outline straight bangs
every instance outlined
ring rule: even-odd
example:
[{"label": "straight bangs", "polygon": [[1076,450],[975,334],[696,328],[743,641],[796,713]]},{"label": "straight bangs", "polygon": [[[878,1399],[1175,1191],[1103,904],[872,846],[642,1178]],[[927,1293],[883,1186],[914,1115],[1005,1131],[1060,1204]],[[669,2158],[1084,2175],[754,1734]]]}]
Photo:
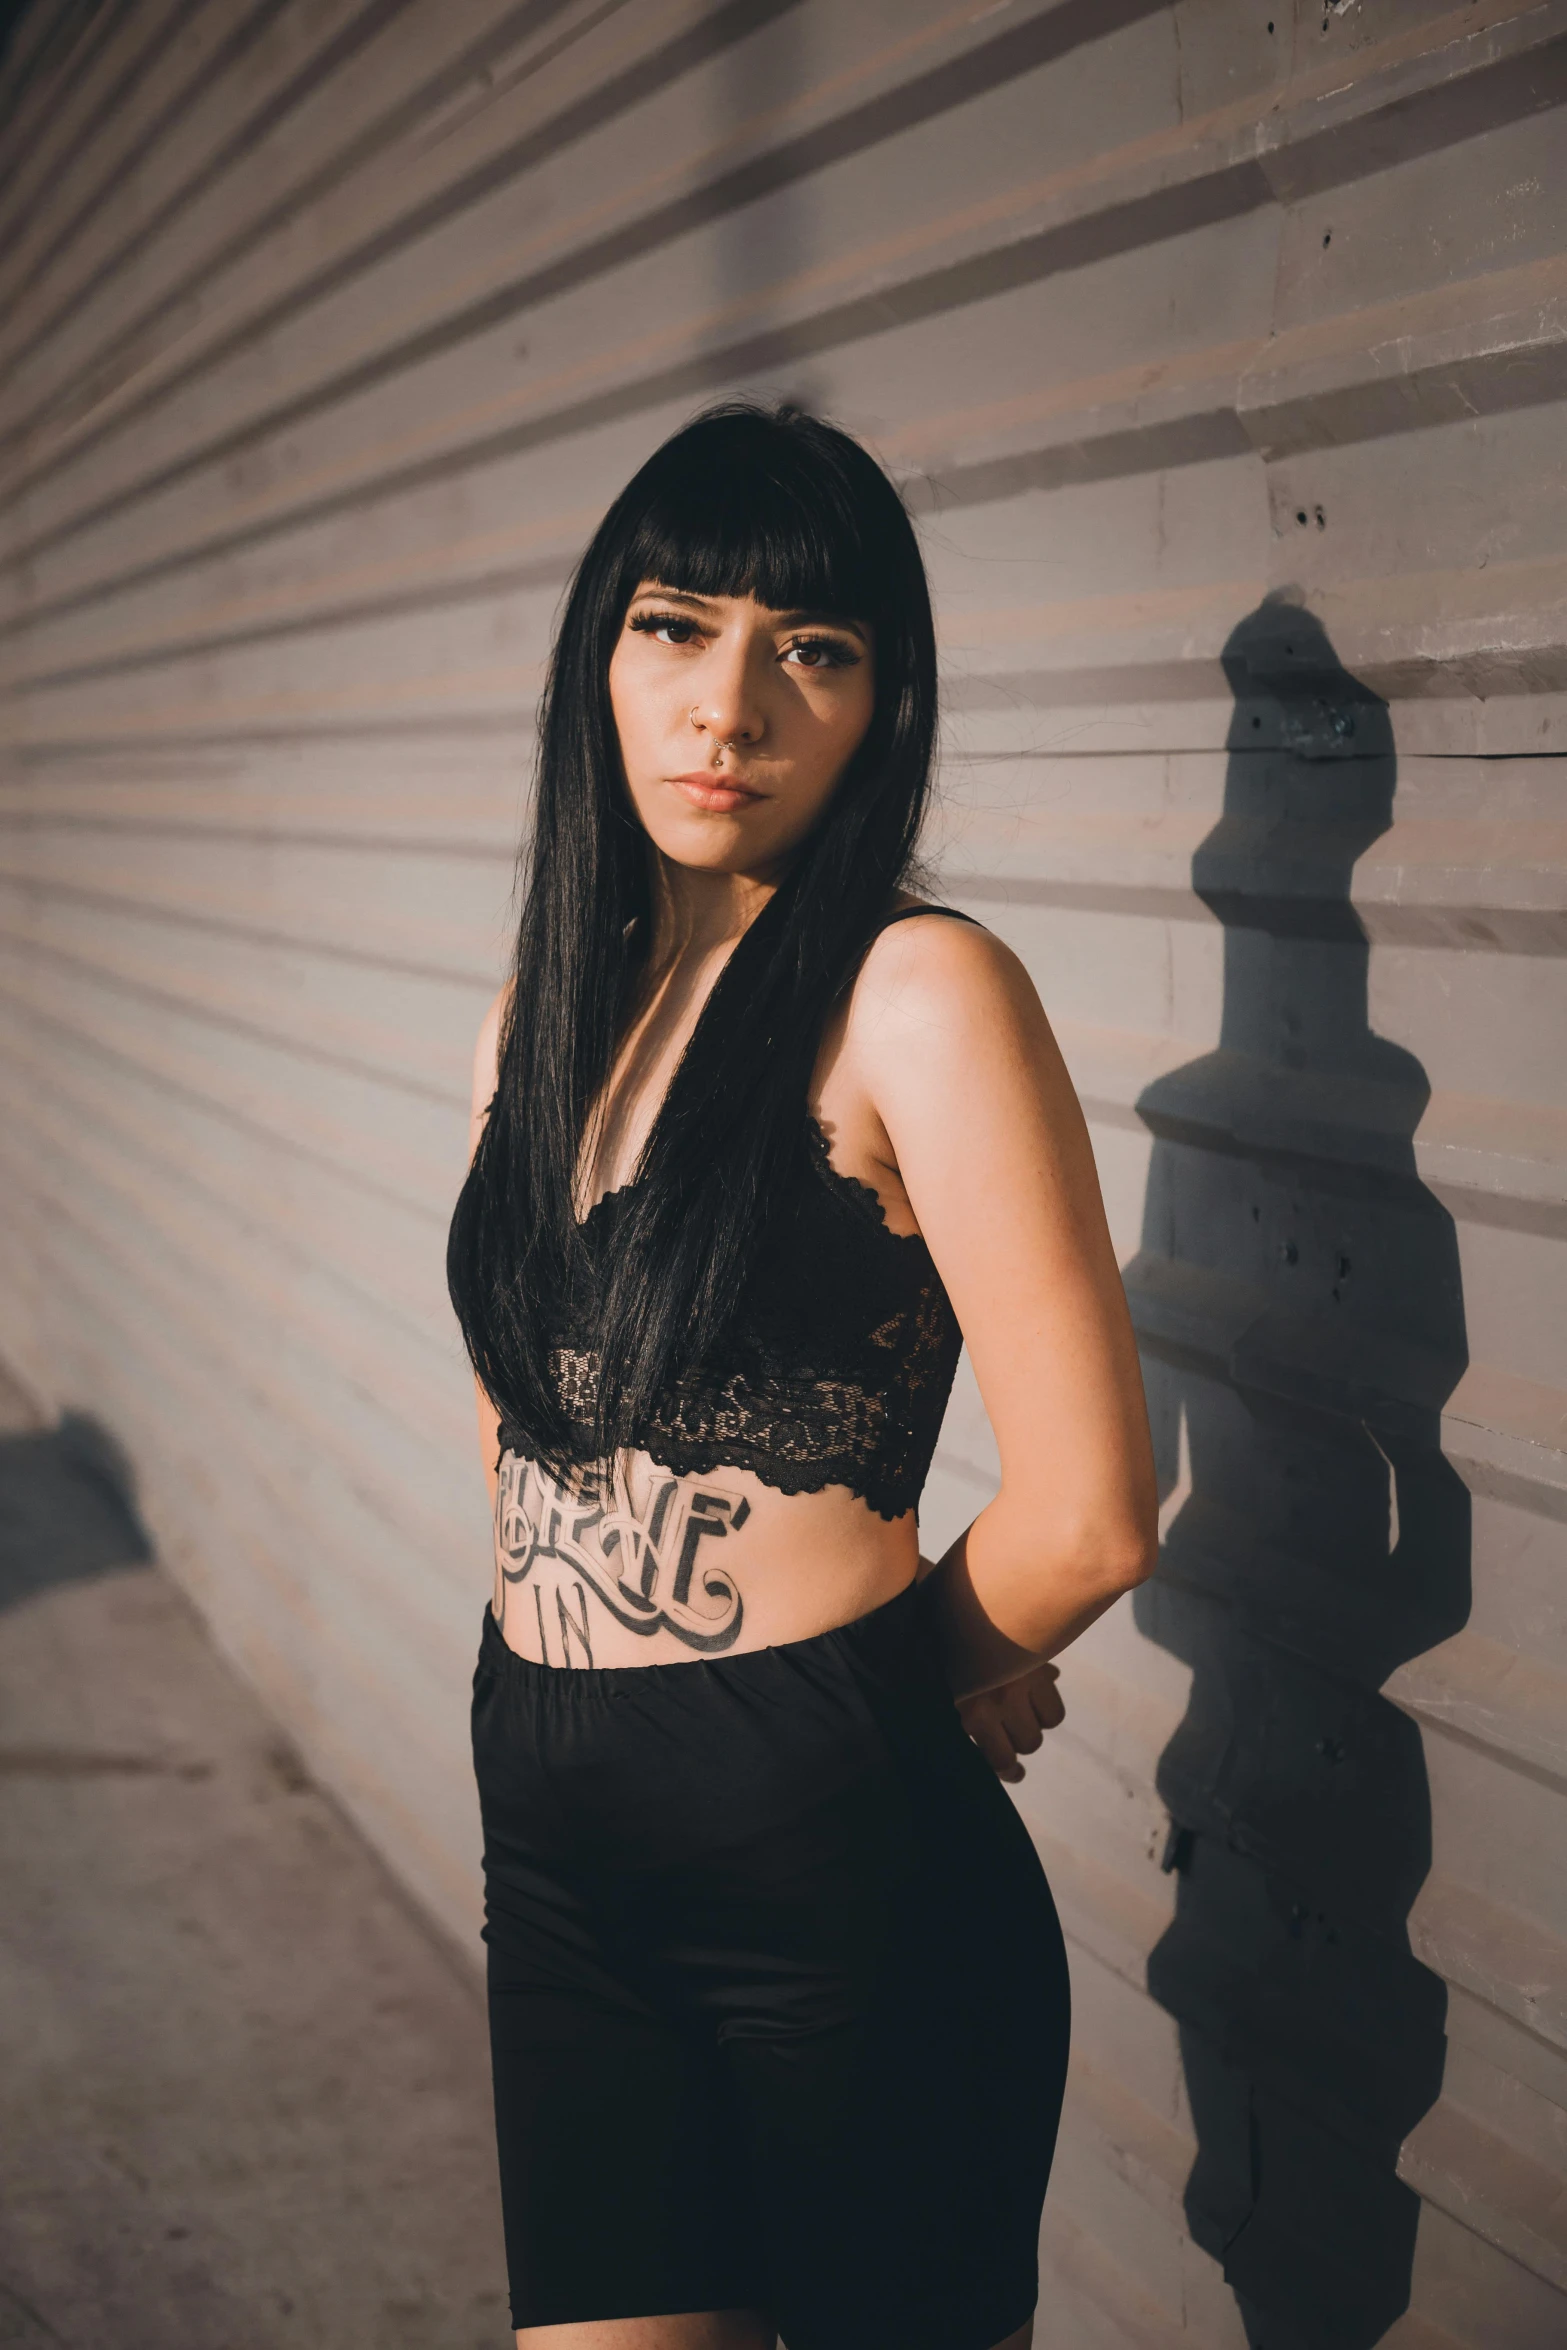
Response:
[{"label": "straight bangs", "polygon": [[621,614],[643,581],[702,597],[751,597],[773,611],[803,610],[876,624],[888,601],[875,553],[867,543],[864,487],[840,478],[820,447],[758,432],[755,411],[739,410],[714,414],[690,444],[670,443],[652,459],[626,492],[617,595]]}]

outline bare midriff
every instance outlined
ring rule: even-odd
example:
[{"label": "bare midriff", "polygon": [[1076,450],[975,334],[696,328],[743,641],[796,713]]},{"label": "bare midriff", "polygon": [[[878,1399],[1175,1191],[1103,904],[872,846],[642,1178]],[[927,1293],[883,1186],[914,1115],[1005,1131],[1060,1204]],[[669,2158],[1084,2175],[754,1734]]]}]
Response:
[{"label": "bare midriff", "polygon": [[579,1470],[568,1484],[510,1451],[502,1456],[496,1497],[494,1614],[506,1641],[521,1656],[559,1668],[623,1667],[696,1661],[806,1639],[864,1616],[905,1589],[918,1569],[918,1540],[912,1511],[889,1523],[844,1486],[790,1496],[731,1466],[679,1477],[641,1453],[621,1454],[611,1473]]}]

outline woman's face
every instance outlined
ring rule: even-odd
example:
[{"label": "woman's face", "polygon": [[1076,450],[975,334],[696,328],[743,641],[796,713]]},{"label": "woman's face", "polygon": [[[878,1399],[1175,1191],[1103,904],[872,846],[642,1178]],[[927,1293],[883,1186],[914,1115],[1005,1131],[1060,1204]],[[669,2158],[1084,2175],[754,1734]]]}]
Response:
[{"label": "woman's face", "polygon": [[644,582],[633,597],[610,662],[609,687],[628,788],[638,817],[656,848],[678,866],[766,879],[810,833],[870,725],[876,695],[871,631],[861,624],[813,612],[772,610],[747,597],[697,597]]}]

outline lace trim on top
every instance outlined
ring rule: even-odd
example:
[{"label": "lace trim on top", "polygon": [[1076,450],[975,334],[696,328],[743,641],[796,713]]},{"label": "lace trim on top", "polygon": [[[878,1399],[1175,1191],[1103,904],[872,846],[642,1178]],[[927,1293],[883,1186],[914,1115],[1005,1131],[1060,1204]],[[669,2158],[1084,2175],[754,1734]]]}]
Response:
[{"label": "lace trim on top", "polygon": [[[722,1373],[702,1369],[684,1376],[621,1440],[679,1476],[735,1467],[790,1495],[844,1485],[890,1521],[918,1505],[962,1346],[955,1316],[922,1236],[893,1232],[874,1187],[833,1167],[826,1136],[813,1118],[808,1126],[810,1172],[820,1180],[803,1186],[791,1227],[768,1251],[747,1289]],[[568,1315],[550,1362],[567,1415],[583,1429],[582,1465],[589,1465],[598,1373],[588,1313]],[[583,1223],[584,1232],[608,1239],[630,1184],[595,1201]]]}]

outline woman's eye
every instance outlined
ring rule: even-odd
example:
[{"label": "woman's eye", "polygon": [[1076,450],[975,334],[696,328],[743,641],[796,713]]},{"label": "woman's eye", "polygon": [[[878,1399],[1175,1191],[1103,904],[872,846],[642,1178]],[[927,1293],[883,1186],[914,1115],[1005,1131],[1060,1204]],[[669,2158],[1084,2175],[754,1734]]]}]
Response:
[{"label": "woman's eye", "polygon": [[672,614],[644,613],[633,617],[628,626],[635,632],[652,636],[656,639],[677,646],[683,646],[693,641],[698,633],[696,623],[689,618]]},{"label": "woman's eye", "polygon": [[788,648],[789,657],[797,659],[800,665],[812,669],[826,669],[850,666],[857,662],[858,656],[850,647],[836,640],[824,638],[796,639]]}]

